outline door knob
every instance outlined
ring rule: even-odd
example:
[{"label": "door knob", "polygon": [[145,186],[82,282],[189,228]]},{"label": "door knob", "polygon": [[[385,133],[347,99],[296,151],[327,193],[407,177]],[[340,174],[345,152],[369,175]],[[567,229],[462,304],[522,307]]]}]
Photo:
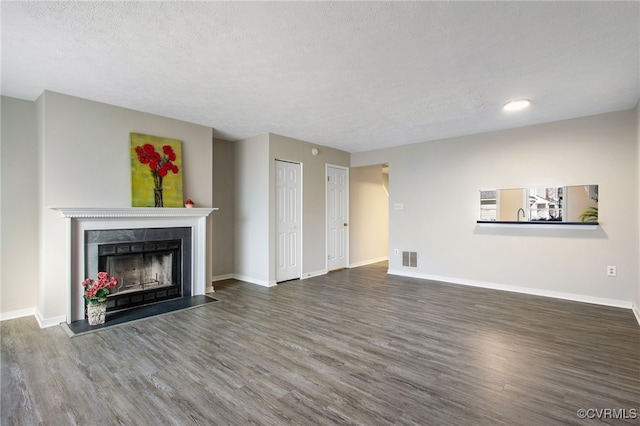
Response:
[{"label": "door knob", "polygon": [[342,224],[346,227],[347,225],[348,227],[348,223],[344,222],[346,223]]}]

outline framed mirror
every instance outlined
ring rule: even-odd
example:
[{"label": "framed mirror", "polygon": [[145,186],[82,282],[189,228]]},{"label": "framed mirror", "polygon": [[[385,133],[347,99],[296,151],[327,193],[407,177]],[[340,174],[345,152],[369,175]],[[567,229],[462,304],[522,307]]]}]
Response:
[{"label": "framed mirror", "polygon": [[485,190],[480,190],[480,215],[478,223],[494,222],[499,223],[555,223],[598,224],[598,185],[575,185],[577,186],[520,188]]}]

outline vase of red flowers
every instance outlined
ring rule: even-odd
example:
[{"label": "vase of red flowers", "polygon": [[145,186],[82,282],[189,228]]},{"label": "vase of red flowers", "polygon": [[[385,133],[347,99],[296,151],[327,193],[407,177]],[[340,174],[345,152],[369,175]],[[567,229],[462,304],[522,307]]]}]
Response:
[{"label": "vase of red flowers", "polygon": [[173,164],[177,157],[173,149],[169,144],[162,147],[162,154],[156,151],[154,145],[148,143],[134,148],[138,156],[138,159],[141,164],[148,164],[152,176],[154,180],[154,201],[155,207],[163,207],[163,188],[162,190],[163,179],[170,172],[176,175],[179,171],[179,167]]},{"label": "vase of red flowers", "polygon": [[87,318],[90,325],[94,325],[103,324],[106,319],[106,306],[107,297],[110,293],[110,289],[118,285],[119,281],[116,277],[109,277],[108,273],[104,272],[98,272],[96,281],[90,278],[87,278],[81,282],[84,289],[84,298],[87,303]]}]

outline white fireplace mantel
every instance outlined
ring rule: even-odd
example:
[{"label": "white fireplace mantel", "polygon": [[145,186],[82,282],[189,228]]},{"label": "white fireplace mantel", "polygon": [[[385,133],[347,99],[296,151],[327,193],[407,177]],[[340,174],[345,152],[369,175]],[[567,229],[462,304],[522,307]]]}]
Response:
[{"label": "white fireplace mantel", "polygon": [[61,213],[64,218],[119,218],[156,217],[205,217],[219,208],[157,208],[142,207],[138,208],[53,208]]},{"label": "white fireplace mantel", "polygon": [[68,296],[67,323],[84,319],[84,302],[82,298],[82,289],[79,284],[84,278],[84,260],[85,231],[103,229],[125,229],[155,227],[192,227],[192,275],[191,292],[192,296],[205,294],[206,286],[206,242],[207,236],[206,217],[218,208],[77,208],[51,207],[58,212],[67,220],[67,258]]}]

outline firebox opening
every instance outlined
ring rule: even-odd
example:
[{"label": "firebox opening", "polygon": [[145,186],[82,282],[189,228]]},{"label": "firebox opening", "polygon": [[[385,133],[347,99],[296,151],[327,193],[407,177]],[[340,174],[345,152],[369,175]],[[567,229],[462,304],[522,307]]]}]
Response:
[{"label": "firebox opening", "polygon": [[98,260],[99,270],[104,270],[111,276],[118,277],[119,285],[111,289],[107,304],[107,311],[116,311],[146,304],[182,297],[181,256],[181,240],[176,240],[163,241],[141,242],[110,244],[103,244],[98,247]]}]

